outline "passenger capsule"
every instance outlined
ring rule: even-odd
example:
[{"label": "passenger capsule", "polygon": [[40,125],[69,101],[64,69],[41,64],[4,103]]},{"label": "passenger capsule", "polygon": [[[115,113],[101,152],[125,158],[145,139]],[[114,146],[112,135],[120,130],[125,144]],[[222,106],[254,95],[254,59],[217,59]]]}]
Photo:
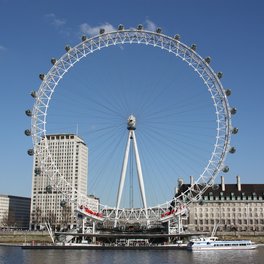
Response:
[{"label": "passenger capsule", "polygon": [[156,33],[160,34],[162,31],[162,29],[158,27],[156,30]]},{"label": "passenger capsule", "polygon": [[32,91],[31,94],[32,97],[35,98],[37,97],[37,92],[36,91]]},{"label": "passenger capsule", "polygon": [[204,182],[200,184],[202,188],[205,188],[206,187],[206,183]]},{"label": "passenger capsule", "polygon": [[24,132],[26,136],[31,136],[31,130],[30,129],[26,129]]},{"label": "passenger capsule", "polygon": [[45,74],[41,74],[43,73],[39,74],[39,78],[43,81],[45,77]]},{"label": "passenger capsule", "polygon": [[229,152],[230,153],[232,154],[236,152],[236,148],[234,147],[230,147]]},{"label": "passenger capsule", "polygon": [[192,50],[196,51],[197,47],[197,45],[196,44],[192,44],[191,47]]},{"label": "passenger capsule", "polygon": [[176,34],[174,37],[175,40],[179,41],[181,37],[180,36],[179,34]]},{"label": "passenger capsule", "polygon": [[140,24],[137,26],[137,30],[143,30],[143,26],[144,25]]},{"label": "passenger capsule", "polygon": [[34,150],[33,149],[29,149],[27,152],[27,153],[29,156],[33,156],[34,154]]},{"label": "passenger capsule", "polygon": [[52,193],[52,187],[53,186],[49,185],[47,186],[46,187],[46,192],[48,193]]},{"label": "passenger capsule", "polygon": [[217,75],[217,76],[220,80],[223,76],[223,73],[222,72],[218,72]]},{"label": "passenger capsule", "polygon": [[103,28],[102,27],[99,31],[100,34],[104,34],[105,33],[105,29]]},{"label": "passenger capsule", "polygon": [[203,200],[199,200],[198,204],[202,206],[203,204],[204,206],[204,201]]},{"label": "passenger capsule", "polygon": [[68,53],[69,52],[71,48],[68,44],[67,46],[66,44],[65,49]]},{"label": "passenger capsule", "polygon": [[227,166],[226,166],[221,170],[225,173],[227,173],[229,171],[229,167]]},{"label": "passenger capsule", "polygon": [[238,128],[234,127],[231,131],[232,134],[237,134],[239,130]]},{"label": "passenger capsule", "polygon": [[65,207],[66,205],[66,201],[64,200],[63,199],[60,203],[61,208],[62,207]]},{"label": "passenger capsule", "polygon": [[211,60],[211,56],[210,58],[209,56],[205,58],[204,61],[208,64],[210,64]]},{"label": "passenger capsule", "polygon": [[25,112],[26,115],[30,117],[32,116],[32,114],[31,110],[27,109]]},{"label": "passenger capsule", "polygon": [[213,184],[212,187],[213,190],[218,190],[219,189],[219,185],[217,184]]},{"label": "passenger capsule", "polygon": [[83,219],[84,218],[83,215],[78,213],[77,216],[78,219]]},{"label": "passenger capsule", "polygon": [[230,96],[232,92],[231,91],[230,89],[226,89],[225,92],[226,96]]},{"label": "passenger capsule", "polygon": [[230,109],[230,113],[233,115],[237,113],[237,109],[233,107],[233,108]]},{"label": "passenger capsule", "polygon": [[57,60],[54,58],[53,59],[52,57],[51,62],[53,66],[55,64]]},{"label": "passenger capsule", "polygon": [[81,37],[81,39],[83,42],[86,41],[87,37],[88,36],[84,35]]},{"label": "passenger capsule", "polygon": [[124,30],[124,27],[121,23],[118,27],[118,29],[119,31]]},{"label": "passenger capsule", "polygon": [[35,172],[36,175],[40,175],[41,171],[41,169],[39,168],[35,168],[34,172]]}]

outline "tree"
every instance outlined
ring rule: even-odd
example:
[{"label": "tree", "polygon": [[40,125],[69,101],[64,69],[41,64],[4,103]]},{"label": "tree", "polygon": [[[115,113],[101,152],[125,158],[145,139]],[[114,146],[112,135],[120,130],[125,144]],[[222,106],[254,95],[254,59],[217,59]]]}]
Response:
[{"label": "tree", "polygon": [[1,224],[2,227],[14,227],[15,225],[15,216],[14,212],[6,210],[4,213],[0,224]]},{"label": "tree", "polygon": [[2,218],[0,223],[1,227],[8,227],[9,223],[8,222],[8,211],[5,211]]},{"label": "tree", "polygon": [[42,223],[42,212],[40,208],[38,206],[32,213],[31,215],[32,223],[34,226],[34,227],[38,229],[39,228],[41,223]]},{"label": "tree", "polygon": [[71,222],[71,215],[72,217],[71,211],[71,207],[68,205],[67,205],[63,207],[62,210],[62,215],[61,222],[62,226],[67,227],[67,224],[68,226]]},{"label": "tree", "polygon": [[56,215],[52,212],[54,211],[49,210],[46,215],[45,218],[45,222],[47,222],[53,227],[55,227],[56,223]]},{"label": "tree", "polygon": [[33,210],[32,217],[32,222],[35,224],[39,225],[41,223],[42,217],[42,212],[40,208],[38,206],[34,212]]}]

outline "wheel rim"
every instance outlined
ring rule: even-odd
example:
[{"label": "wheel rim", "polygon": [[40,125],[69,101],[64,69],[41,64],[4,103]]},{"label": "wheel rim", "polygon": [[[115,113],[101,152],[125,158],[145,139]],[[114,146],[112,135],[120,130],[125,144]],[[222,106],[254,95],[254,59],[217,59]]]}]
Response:
[{"label": "wheel rim", "polygon": [[[214,184],[214,180],[217,175],[223,168],[224,162],[230,146],[231,130],[231,116],[230,109],[225,91],[217,75],[209,65],[194,49],[189,47],[181,42],[176,38],[169,37],[160,33],[141,30],[129,29],[131,30],[120,30],[101,34],[89,39],[85,39],[73,48],[67,47],[67,52],[58,60],[52,60],[53,66],[45,76],[40,76],[43,81],[37,93],[36,100],[33,108],[31,133],[33,138],[34,152],[39,158],[41,162],[41,167],[51,180],[52,185],[56,188],[60,190],[60,184],[69,185],[69,188],[73,188],[63,177],[53,161],[46,138],[46,127],[49,104],[55,89],[63,77],[77,62],[91,54],[104,48],[117,45],[130,44],[142,44],[160,48],[174,54],[188,64],[198,75],[203,81],[211,95],[216,112],[217,131],[216,140],[213,152],[207,165],[196,181],[184,192],[179,196],[170,201],[160,205],[149,208],[149,217],[148,221],[153,221],[160,220],[161,214],[165,212],[173,202],[174,207],[182,207],[182,202],[189,203],[199,200],[205,191]],[[145,213],[143,209],[119,209],[120,213],[114,214],[112,209],[105,205],[101,205],[101,210],[104,211],[105,218],[109,220],[118,219],[135,219],[138,221],[144,221]],[[65,200],[82,204],[86,204],[86,197],[77,194],[73,200],[72,194],[64,192]],[[49,159],[52,165],[48,168],[44,165]],[[45,147],[41,149],[40,144],[44,142]]]}]

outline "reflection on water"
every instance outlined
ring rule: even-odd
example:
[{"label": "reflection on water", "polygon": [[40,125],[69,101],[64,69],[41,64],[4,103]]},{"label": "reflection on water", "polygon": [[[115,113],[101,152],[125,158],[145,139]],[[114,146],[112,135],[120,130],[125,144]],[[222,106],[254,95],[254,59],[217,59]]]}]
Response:
[{"label": "reflection on water", "polygon": [[264,264],[264,247],[260,247],[256,250],[245,250],[216,251],[192,252],[181,250],[102,250],[22,250],[18,247],[10,247],[0,246],[0,264],[14,264],[18,263],[29,264],[45,264],[50,263],[54,264],[58,263],[73,264],[118,264],[125,263],[132,264],[136,263],[145,264],[208,264],[206,263],[215,264],[227,264],[231,263],[248,264]]},{"label": "reflection on water", "polygon": [[263,257],[259,258],[259,253],[260,253],[259,249],[255,250],[229,250],[221,251],[223,250],[217,251],[193,252],[192,254],[192,258],[190,262],[190,263],[201,264],[209,263],[214,264],[226,264],[230,263],[231,264],[235,263],[244,264],[253,264],[262,263],[264,262],[260,259],[264,257],[264,251],[262,250],[261,256]]},{"label": "reflection on water", "polygon": [[12,247],[0,246],[0,264],[8,264],[15,263],[13,264],[19,263],[23,263],[23,253],[21,249],[20,248]]},{"label": "reflection on water", "polygon": [[192,263],[192,254],[186,251],[166,250],[64,250],[27,250],[23,252],[24,263],[32,264],[35,263],[41,264],[48,263],[61,263],[82,264],[86,263],[93,264],[107,264],[111,263],[115,264],[126,263],[154,264],[171,263],[178,263],[183,264],[188,263]]}]

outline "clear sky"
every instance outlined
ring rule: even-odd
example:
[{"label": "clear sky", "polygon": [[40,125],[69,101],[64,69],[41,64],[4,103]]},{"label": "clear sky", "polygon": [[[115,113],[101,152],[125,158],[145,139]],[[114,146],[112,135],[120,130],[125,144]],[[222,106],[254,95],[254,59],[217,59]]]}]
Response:
[{"label": "clear sky", "polygon": [[[230,166],[230,171],[226,176],[226,182],[234,183],[236,175],[240,175],[242,183],[263,183],[264,153],[264,145],[263,141],[264,127],[263,119],[264,107],[263,101],[264,95],[263,75],[264,46],[264,5],[262,1],[250,0],[238,1],[232,0],[214,1],[210,0],[192,1],[156,1],[150,0],[114,1],[26,1],[0,0],[0,85],[1,89],[0,104],[1,121],[0,140],[0,194],[31,196],[32,158],[25,153],[32,145],[31,139],[24,136],[24,130],[30,127],[30,120],[24,114],[25,109],[32,107],[33,101],[30,95],[31,90],[37,90],[40,84],[39,73],[48,71],[51,67],[50,58],[63,56],[65,44],[75,45],[79,43],[81,34],[94,35],[100,27],[115,28],[121,23],[128,27],[134,27],[141,23],[149,29],[159,26],[168,35],[180,34],[184,43],[190,45],[196,42],[200,56],[212,56],[212,69],[225,73],[222,80],[223,86],[232,90],[230,104],[238,108],[238,113],[233,119],[233,124],[239,128],[239,134],[232,139],[232,145],[236,145],[237,153],[227,157],[226,163]],[[136,49],[122,48],[114,49],[91,58],[89,71],[94,70],[93,76],[89,78],[84,77],[88,71],[84,62],[64,80],[66,86],[80,86],[82,77],[86,85],[91,85],[95,88],[111,83],[117,90],[112,90],[118,95],[118,83],[122,82],[131,89],[127,77],[135,76],[133,85],[151,85],[149,78],[161,71],[166,78],[162,85],[169,87],[172,81],[179,82],[180,87],[191,86],[193,80],[179,67],[170,59],[158,52],[154,62],[152,51],[143,48],[138,54]],[[54,110],[59,116],[60,106],[67,105],[67,98],[59,103],[59,93],[54,99]],[[176,79],[174,72],[163,66],[163,60],[167,67],[176,67],[181,79]],[[150,70],[145,64],[145,60],[154,67]],[[82,121],[78,120],[80,132],[82,132]],[[51,131],[55,132],[52,126],[53,119],[51,109]],[[131,63],[128,67],[124,61],[131,59]],[[123,74],[113,76],[119,69]],[[141,73],[141,80],[136,73],[138,69]],[[141,147],[149,150],[147,143]],[[124,116],[134,109],[128,109]],[[189,91],[190,97],[194,95]],[[102,69],[103,75],[99,75]],[[161,165],[163,171],[165,165]]]}]

